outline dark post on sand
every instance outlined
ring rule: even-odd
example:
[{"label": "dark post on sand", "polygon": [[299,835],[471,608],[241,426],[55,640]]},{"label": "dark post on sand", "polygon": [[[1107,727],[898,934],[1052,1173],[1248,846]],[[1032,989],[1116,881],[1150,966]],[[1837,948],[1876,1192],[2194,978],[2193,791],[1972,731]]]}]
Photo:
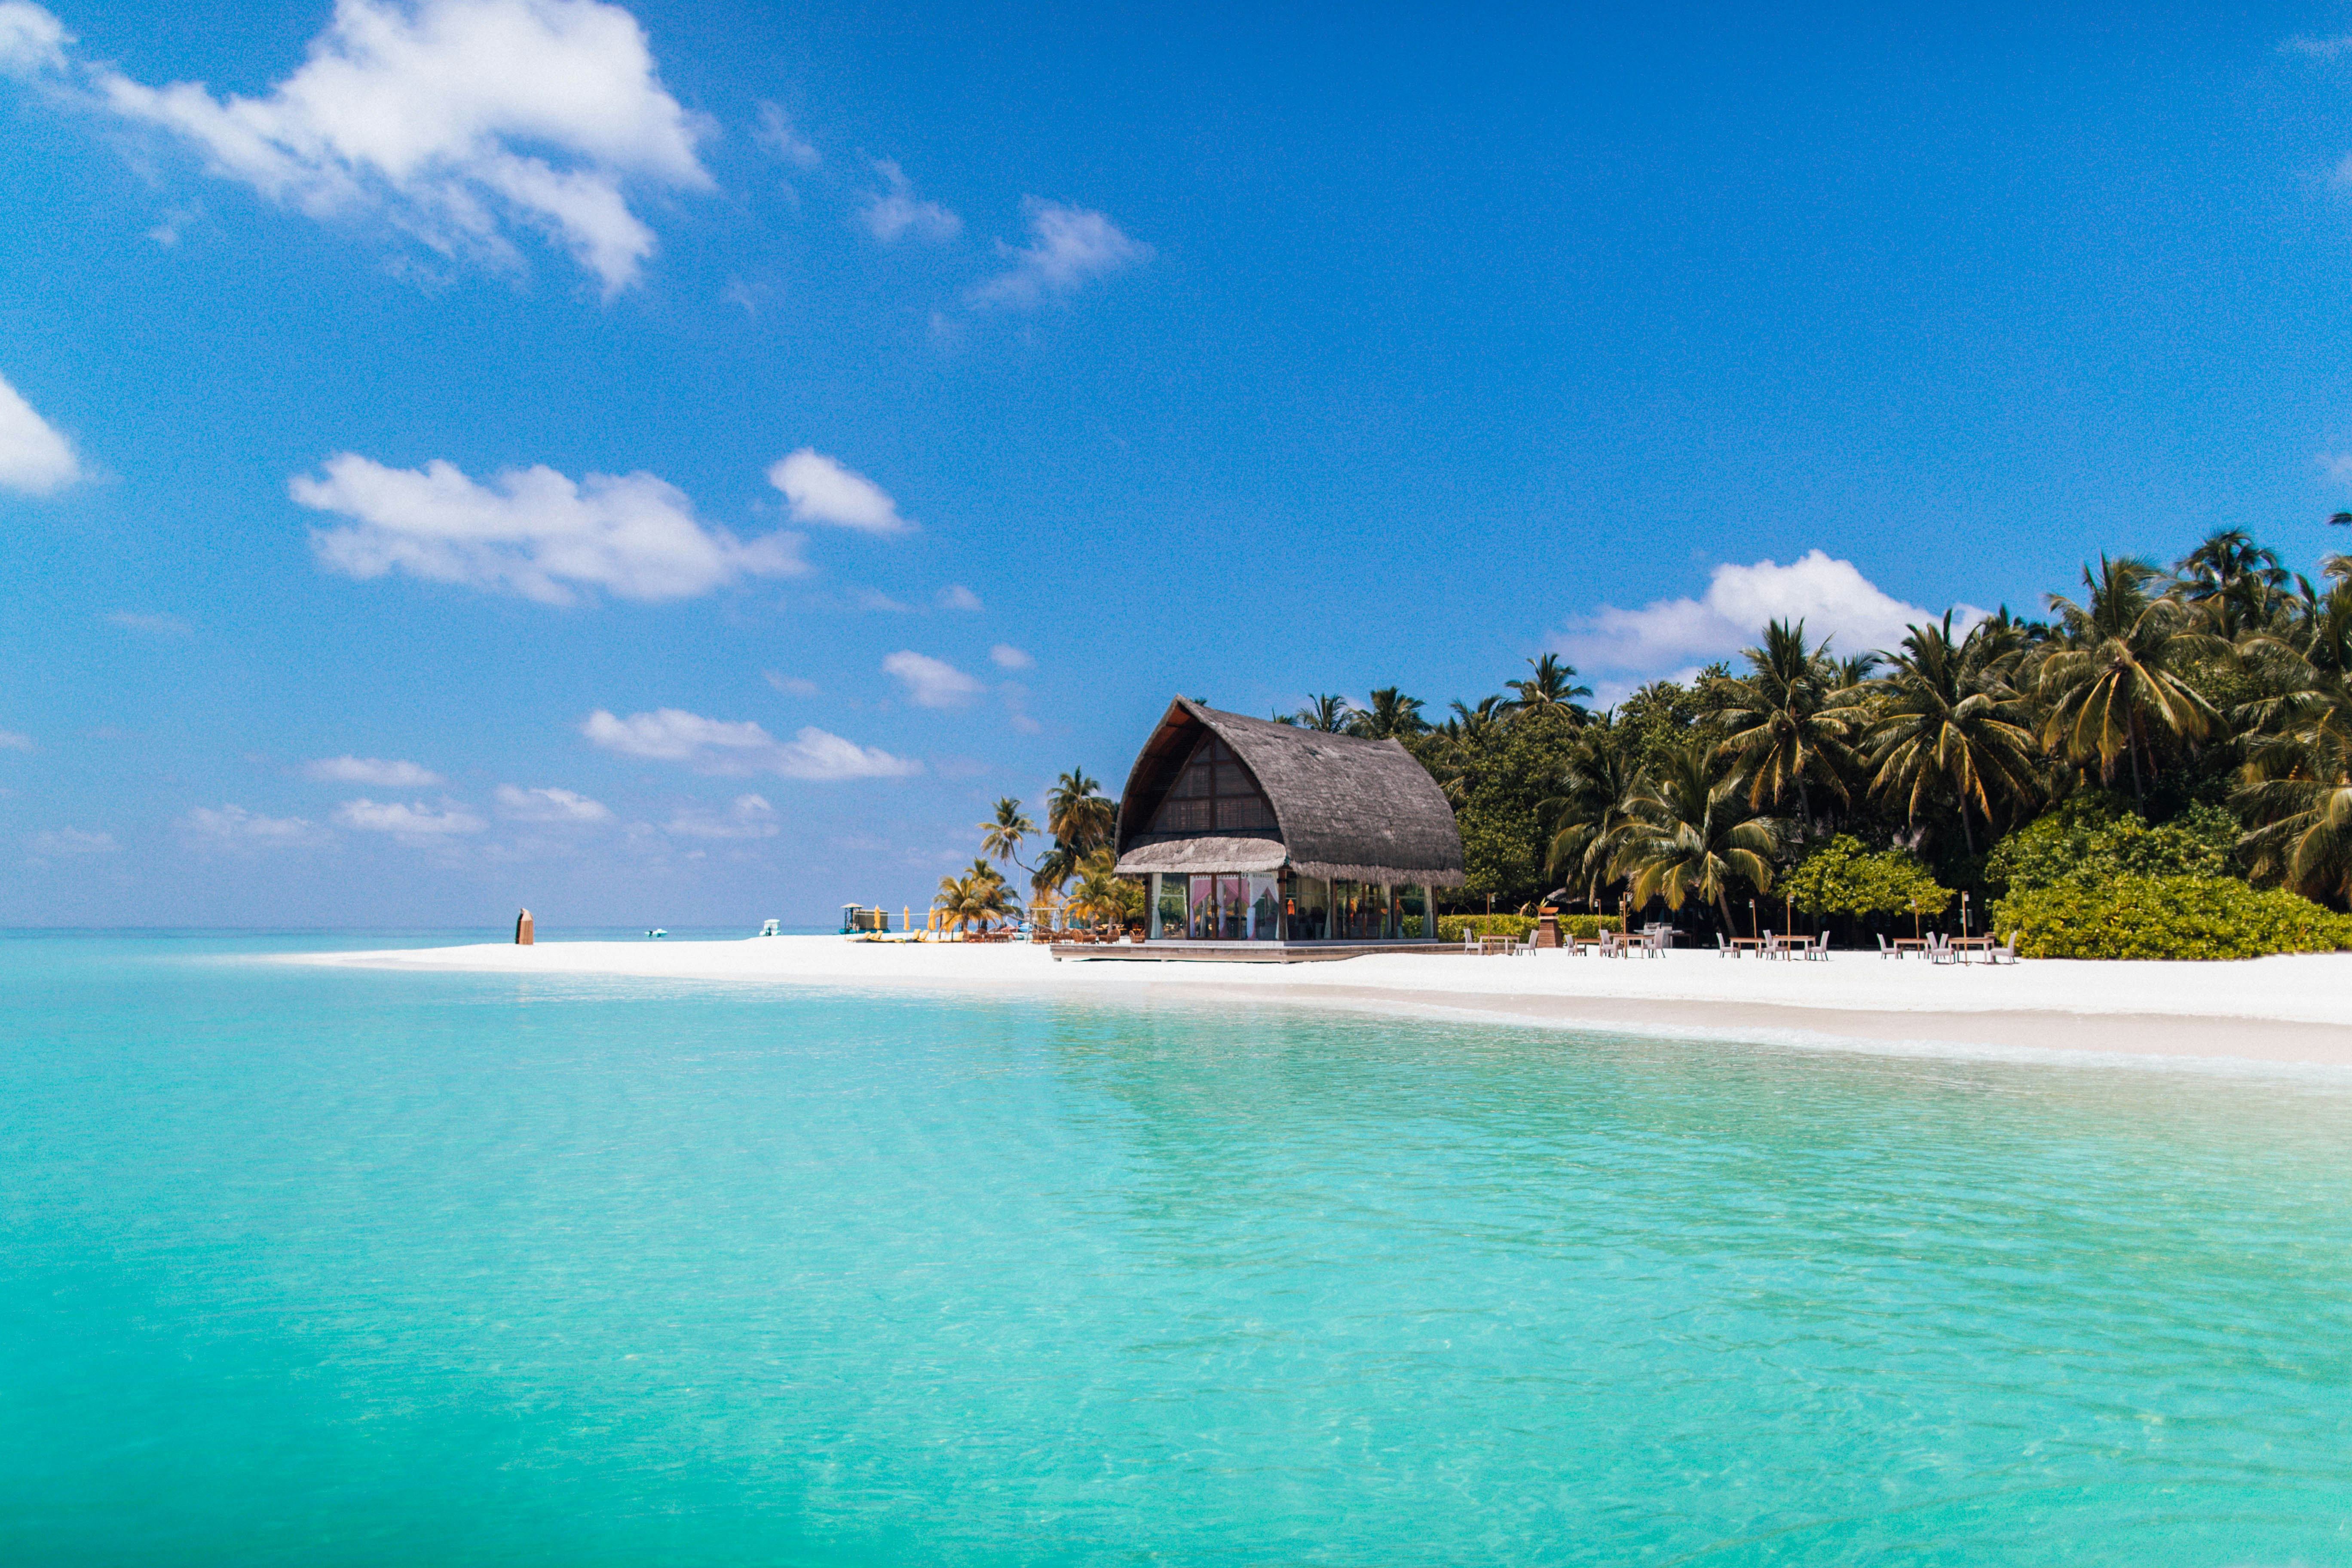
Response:
[{"label": "dark post on sand", "polygon": [[520,911],[516,924],[514,941],[517,945],[533,945],[535,942],[533,916],[527,908]]}]

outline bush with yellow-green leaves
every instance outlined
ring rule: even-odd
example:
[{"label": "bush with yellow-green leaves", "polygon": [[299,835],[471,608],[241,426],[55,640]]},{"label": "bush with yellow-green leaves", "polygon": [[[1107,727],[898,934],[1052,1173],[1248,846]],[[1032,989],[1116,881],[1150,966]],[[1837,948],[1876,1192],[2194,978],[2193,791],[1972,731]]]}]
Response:
[{"label": "bush with yellow-green leaves", "polygon": [[2284,952],[2326,952],[2352,949],[2352,916],[2339,915],[2284,889],[2257,889],[2231,878],[2202,876],[2125,877],[2095,883],[2070,882],[2011,893],[1993,905],[1990,928],[1997,937],[2018,931],[2020,954],[2037,958],[2210,960],[2239,959]]}]

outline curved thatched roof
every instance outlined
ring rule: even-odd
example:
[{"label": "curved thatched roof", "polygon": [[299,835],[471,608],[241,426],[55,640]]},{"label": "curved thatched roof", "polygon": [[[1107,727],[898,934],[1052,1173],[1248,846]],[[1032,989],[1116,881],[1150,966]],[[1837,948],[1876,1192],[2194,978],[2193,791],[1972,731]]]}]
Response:
[{"label": "curved thatched roof", "polygon": [[[1428,772],[1398,742],[1338,735],[1218,710],[1180,697],[1171,705],[1134,763],[1121,802],[1118,869],[1123,873],[1271,870],[1286,861],[1306,877],[1458,887],[1465,881],[1462,847],[1452,810]],[[1195,748],[1210,733],[1224,742],[1255,780],[1276,816],[1276,832],[1152,834],[1145,830]]]}]

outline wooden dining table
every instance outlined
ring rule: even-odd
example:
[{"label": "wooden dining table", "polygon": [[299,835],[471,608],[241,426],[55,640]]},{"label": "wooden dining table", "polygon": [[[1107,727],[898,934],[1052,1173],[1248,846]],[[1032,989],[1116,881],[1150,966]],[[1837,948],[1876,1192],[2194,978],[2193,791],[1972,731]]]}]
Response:
[{"label": "wooden dining table", "polygon": [[1989,956],[1995,944],[1990,935],[1948,938],[1946,947],[1960,956],[1965,963],[1969,955],[1981,953]]},{"label": "wooden dining table", "polygon": [[1753,951],[1762,953],[1768,952],[1772,939],[1762,937],[1738,938],[1735,936],[1730,939],[1729,945],[1733,952]]},{"label": "wooden dining table", "polygon": [[1931,949],[1931,940],[1922,937],[1910,939],[1895,938],[1890,946],[1899,958],[1904,952],[1915,952],[1927,954]]}]

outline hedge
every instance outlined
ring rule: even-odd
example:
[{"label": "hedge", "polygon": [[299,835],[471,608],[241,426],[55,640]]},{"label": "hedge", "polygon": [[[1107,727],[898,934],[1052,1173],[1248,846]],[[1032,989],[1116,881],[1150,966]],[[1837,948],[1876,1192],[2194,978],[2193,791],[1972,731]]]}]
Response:
[{"label": "hedge", "polygon": [[2013,893],[1992,905],[1990,930],[1997,936],[2018,931],[2020,954],[2040,958],[2207,960],[2242,959],[2273,953],[2352,949],[2352,916],[2338,915],[2284,889],[2254,889],[2231,878],[2183,876],[2160,878],[2124,877],[2099,886],[2063,885]]},{"label": "hedge", "polygon": [[[1536,929],[1538,922],[1535,918],[1510,914],[1488,915],[1440,915],[1438,921],[1439,941],[1451,943],[1461,942],[1468,931],[1482,935],[1524,937]],[[1560,917],[1562,934],[1590,939],[1602,930],[1622,930],[1621,918],[1614,916],[1572,915]]]}]

